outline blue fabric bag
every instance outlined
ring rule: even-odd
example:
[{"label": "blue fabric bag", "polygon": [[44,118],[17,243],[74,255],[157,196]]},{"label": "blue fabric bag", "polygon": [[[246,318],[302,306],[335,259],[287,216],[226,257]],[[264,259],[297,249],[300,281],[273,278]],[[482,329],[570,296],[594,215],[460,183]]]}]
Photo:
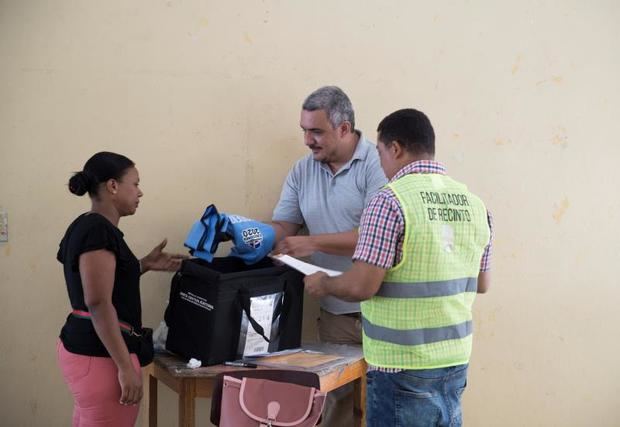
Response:
[{"label": "blue fabric bag", "polygon": [[227,225],[226,221],[222,219],[215,206],[212,204],[207,207],[200,220],[194,223],[183,245],[190,249],[190,254],[197,257],[205,260],[211,262],[220,242],[227,239],[223,235]]},{"label": "blue fabric bag", "polygon": [[272,249],[275,242],[275,232],[272,226],[238,215],[227,215],[227,221],[226,234],[230,236],[234,244],[229,255],[240,258],[248,265],[255,264],[268,255]]},{"label": "blue fabric bag", "polygon": [[192,255],[205,260],[211,263],[220,242],[232,239],[233,246],[229,255],[243,260],[245,264],[252,265],[263,259],[271,251],[275,241],[275,232],[271,226],[239,215],[228,215],[224,213],[219,214],[215,205],[211,204],[206,209],[200,220],[194,223],[183,245],[189,248]]}]

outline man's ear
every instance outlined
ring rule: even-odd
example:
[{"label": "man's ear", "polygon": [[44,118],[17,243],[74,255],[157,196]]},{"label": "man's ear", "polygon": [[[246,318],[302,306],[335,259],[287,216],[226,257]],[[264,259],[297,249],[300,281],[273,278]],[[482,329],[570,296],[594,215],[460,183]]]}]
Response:
[{"label": "man's ear", "polygon": [[395,150],[394,151],[394,157],[396,158],[400,158],[405,154],[405,150],[402,144],[398,141],[394,140],[391,145],[391,149]]},{"label": "man's ear", "polygon": [[339,136],[342,137],[348,133],[353,131],[352,127],[350,122],[345,120],[338,126]]}]

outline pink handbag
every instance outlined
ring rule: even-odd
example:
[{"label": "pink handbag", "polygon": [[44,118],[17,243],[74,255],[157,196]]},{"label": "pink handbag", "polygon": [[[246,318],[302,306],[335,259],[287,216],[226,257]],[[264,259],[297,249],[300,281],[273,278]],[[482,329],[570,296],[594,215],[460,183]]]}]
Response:
[{"label": "pink handbag", "polygon": [[316,426],[320,418],[325,402],[326,394],[313,387],[307,387],[294,384],[254,378],[245,378],[239,379],[224,375],[222,393],[220,427],[227,427],[294,427],[307,427]]}]

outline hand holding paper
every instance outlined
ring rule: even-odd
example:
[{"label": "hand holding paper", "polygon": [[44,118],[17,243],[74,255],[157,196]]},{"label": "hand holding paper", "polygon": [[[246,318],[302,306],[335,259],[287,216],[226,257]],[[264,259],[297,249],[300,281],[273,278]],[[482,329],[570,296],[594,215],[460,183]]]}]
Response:
[{"label": "hand holding paper", "polygon": [[328,295],[327,286],[324,279],[329,277],[323,272],[318,272],[310,275],[307,275],[304,279],[304,287],[306,292],[311,296],[319,298]]}]

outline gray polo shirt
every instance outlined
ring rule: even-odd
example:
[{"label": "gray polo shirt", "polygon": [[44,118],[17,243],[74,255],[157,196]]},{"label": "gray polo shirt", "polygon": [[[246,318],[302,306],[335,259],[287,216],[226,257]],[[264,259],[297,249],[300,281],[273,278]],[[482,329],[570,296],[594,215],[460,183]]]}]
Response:
[{"label": "gray polo shirt", "polygon": [[[289,173],[283,186],[279,202],[274,210],[272,220],[288,222],[307,226],[310,235],[351,231],[358,228],[362,212],[373,195],[388,182],[381,167],[375,145],[361,135],[352,158],[334,175],[327,165],[314,160],[311,153],[297,162]],[[331,255],[316,251],[311,257],[311,262],[322,267],[343,271],[348,270],[352,264],[351,257]],[[320,302],[323,309],[335,314],[351,313],[360,311],[359,303],[347,302],[332,296],[322,297]]]}]

